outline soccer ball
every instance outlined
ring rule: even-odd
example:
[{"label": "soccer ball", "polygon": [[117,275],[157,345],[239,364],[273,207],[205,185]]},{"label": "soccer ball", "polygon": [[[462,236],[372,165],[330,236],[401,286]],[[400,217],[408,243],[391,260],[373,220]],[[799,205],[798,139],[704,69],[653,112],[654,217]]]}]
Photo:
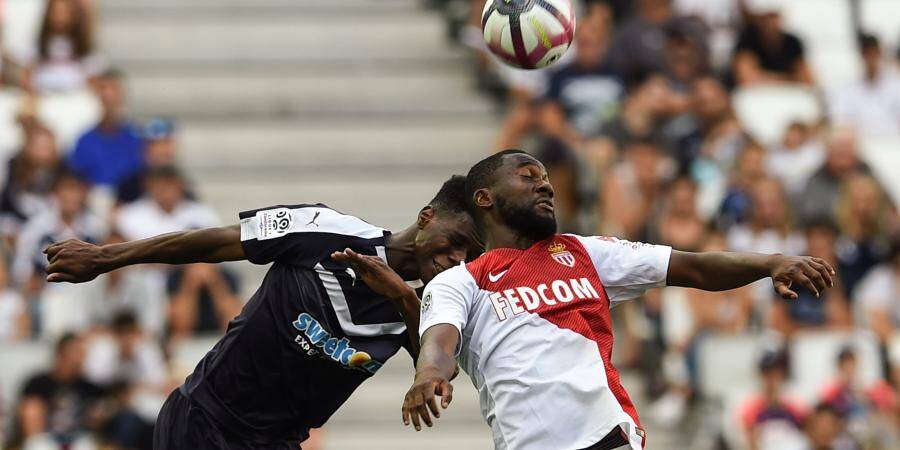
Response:
[{"label": "soccer ball", "polygon": [[575,24],[575,16],[572,5],[569,0],[487,0],[482,13],[482,27],[484,39],[493,54],[509,65],[525,69],[533,69],[546,67],[558,60],[564,55],[574,38]]}]

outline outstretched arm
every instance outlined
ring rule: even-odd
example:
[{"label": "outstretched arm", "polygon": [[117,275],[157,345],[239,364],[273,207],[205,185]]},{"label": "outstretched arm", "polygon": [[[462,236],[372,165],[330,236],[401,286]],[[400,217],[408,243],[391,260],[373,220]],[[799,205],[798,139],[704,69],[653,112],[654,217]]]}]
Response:
[{"label": "outstretched arm", "polygon": [[68,240],[51,245],[44,250],[49,262],[47,269],[47,281],[80,283],[92,280],[101,274],[129,265],[148,263],[177,264],[202,263],[214,263],[246,259],[241,243],[240,225],[203,229],[165,234],[142,240],[99,246],[76,240]]},{"label": "outstretched arm", "polygon": [[790,256],[735,252],[707,252],[697,253],[677,251],[673,250],[670,258],[666,283],[671,286],[689,287],[712,291],[718,291],[736,288],[766,277],[772,277],[776,292],[786,299],[796,299],[798,294],[789,288],[795,283],[801,284],[818,297],[826,288],[833,287],[834,270],[827,262],[820,258],[805,256]]},{"label": "outstretched arm", "polygon": [[407,393],[405,397],[402,409],[402,417],[405,425],[409,425],[411,419],[416,431],[421,430],[420,418],[430,428],[433,424],[429,411],[436,418],[440,418],[440,409],[436,406],[435,395],[441,396],[441,408],[446,409],[452,400],[452,394],[453,388],[449,380],[457,373],[457,366],[454,356],[460,338],[458,330],[451,324],[439,324],[428,328],[422,336],[421,349],[417,364],[417,369],[413,385]]}]

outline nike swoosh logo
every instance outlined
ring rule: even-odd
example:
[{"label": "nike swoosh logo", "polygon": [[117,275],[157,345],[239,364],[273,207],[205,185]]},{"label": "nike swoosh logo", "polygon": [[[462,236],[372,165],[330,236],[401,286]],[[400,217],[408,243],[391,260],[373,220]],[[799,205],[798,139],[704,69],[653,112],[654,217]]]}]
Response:
[{"label": "nike swoosh logo", "polygon": [[496,282],[507,273],[508,270],[505,270],[495,275],[490,273],[490,271],[488,275],[489,281],[493,283]]}]

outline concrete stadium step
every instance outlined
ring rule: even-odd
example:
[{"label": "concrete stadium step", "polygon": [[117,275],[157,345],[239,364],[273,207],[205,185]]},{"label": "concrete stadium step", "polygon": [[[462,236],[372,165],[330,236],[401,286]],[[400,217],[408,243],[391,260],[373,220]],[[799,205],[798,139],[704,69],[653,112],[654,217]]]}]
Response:
[{"label": "concrete stadium step", "polygon": [[369,168],[373,171],[392,166],[434,167],[444,169],[466,168],[491,151],[489,144],[496,134],[497,126],[495,117],[476,116],[440,121],[414,119],[398,121],[369,118],[332,120],[286,121],[186,121],[179,124],[181,159],[191,169],[217,169],[231,166],[237,172],[256,166],[269,167],[308,168],[324,170],[352,165]]},{"label": "concrete stadium step", "polygon": [[174,113],[180,116],[284,116],[344,113],[376,113],[393,112],[416,113],[451,113],[468,114],[492,111],[493,105],[471,87],[471,79],[458,71],[443,73],[415,73],[403,74],[394,72],[371,74],[366,71],[357,72],[340,71],[336,73],[318,73],[253,75],[239,74],[191,75],[178,74],[149,76],[137,75],[130,77],[129,84],[133,97],[133,104],[139,105],[140,111],[152,114]]},{"label": "concrete stadium step", "polygon": [[252,1],[240,0],[104,0],[101,5],[104,20],[114,19],[119,16],[138,15],[158,15],[184,17],[189,15],[232,14],[244,16],[266,14],[334,14],[351,15],[392,14],[419,13],[421,9],[421,2],[416,0],[305,0],[256,0]]},{"label": "concrete stadium step", "polygon": [[334,61],[349,60],[416,61],[426,65],[430,59],[452,53],[442,34],[440,16],[423,14],[413,15],[389,15],[374,17],[359,16],[241,17],[222,19],[218,18],[188,17],[183,20],[172,20],[166,17],[125,16],[101,25],[99,40],[102,44],[102,51],[111,56],[114,61],[186,61],[199,62],[221,60],[242,61],[248,63],[259,61]]}]

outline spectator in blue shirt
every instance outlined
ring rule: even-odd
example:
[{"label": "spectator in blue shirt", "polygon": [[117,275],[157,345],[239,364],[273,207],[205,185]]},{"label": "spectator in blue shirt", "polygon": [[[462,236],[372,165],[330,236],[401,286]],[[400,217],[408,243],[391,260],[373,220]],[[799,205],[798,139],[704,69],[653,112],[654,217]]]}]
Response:
[{"label": "spectator in blue shirt", "polygon": [[124,118],[124,90],[122,84],[122,74],[114,69],[101,74],[96,84],[97,93],[103,107],[103,115],[99,124],[79,138],[69,158],[69,165],[74,171],[93,184],[115,187],[127,177],[142,169],[144,163],[143,154],[143,142],[135,126]]}]

